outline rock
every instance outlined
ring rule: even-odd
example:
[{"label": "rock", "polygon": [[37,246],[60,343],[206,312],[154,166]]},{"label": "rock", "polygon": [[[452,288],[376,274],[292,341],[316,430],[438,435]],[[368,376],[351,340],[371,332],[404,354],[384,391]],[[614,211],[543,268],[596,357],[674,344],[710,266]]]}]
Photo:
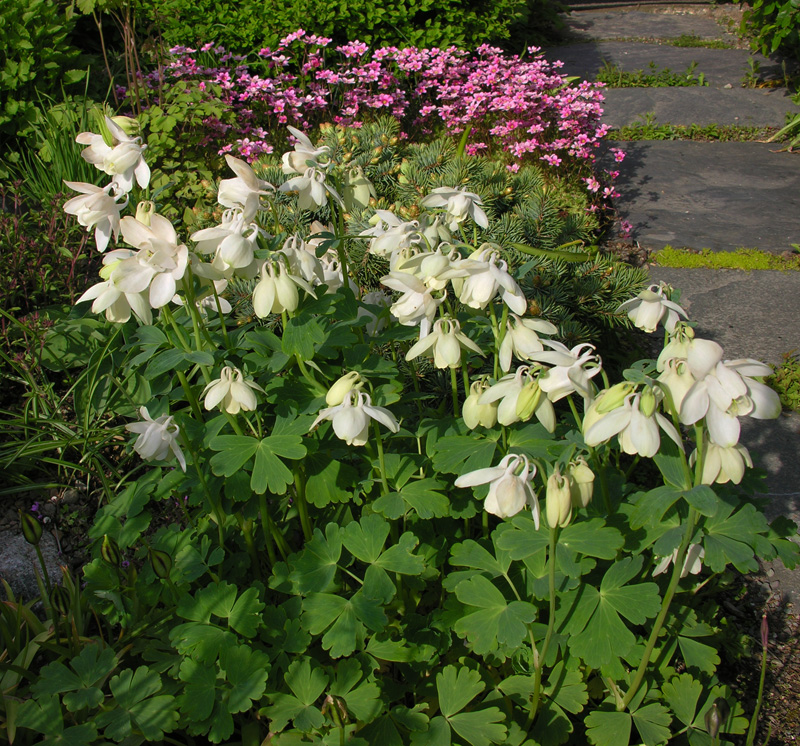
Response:
[{"label": "rock", "polygon": [[[0,577],[7,582],[15,595],[26,602],[39,596],[34,567],[40,570],[35,548],[26,542],[20,533],[9,531],[0,531]],[[40,546],[51,581],[61,579],[59,565],[61,561],[54,538],[46,530],[41,537]]]}]

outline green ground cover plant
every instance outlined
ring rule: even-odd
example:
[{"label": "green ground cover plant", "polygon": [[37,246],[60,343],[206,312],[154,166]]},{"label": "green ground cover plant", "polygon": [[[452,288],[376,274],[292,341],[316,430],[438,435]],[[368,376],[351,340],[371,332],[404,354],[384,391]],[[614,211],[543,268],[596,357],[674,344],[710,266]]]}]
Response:
[{"label": "green ground cover plant", "polygon": [[784,407],[794,411],[800,411],[800,360],[795,352],[785,353],[783,363],[775,368],[773,375],[768,380],[769,384],[777,391]]},{"label": "green ground cover plant", "polygon": [[[152,197],[142,141],[108,118],[103,132],[81,138],[88,158],[109,168],[110,185],[78,191],[67,209],[82,217],[104,257],[100,277],[45,341],[44,353],[77,371],[106,366],[82,399],[90,409],[119,417],[109,431],[142,460],[139,471],[103,487],[103,504],[90,531],[92,558],[80,577],[40,578],[45,622],[34,615],[31,603],[11,597],[0,608],[3,637],[1,734],[16,745],[178,742],[437,746],[443,744],[531,746],[726,743],[755,728],[716,672],[727,636],[717,594],[735,571],[756,570],[758,557],[797,563],[796,526],[784,518],[768,524],[752,496],[758,485],[747,450],[738,443],[739,416],[777,417],[779,398],[760,381],[770,368],[752,360],[725,362],[717,344],[697,338],[668,286],[631,287],[631,297],[608,312],[605,324],[665,332],[659,359],[637,361],[613,381],[593,344],[567,345],[540,299],[575,294],[581,272],[605,279],[607,293],[628,276],[600,263],[579,239],[549,245],[524,232],[528,211],[547,194],[532,165],[485,180],[497,165],[443,144],[410,144],[397,173],[376,129],[330,129],[321,140],[293,130],[294,148],[262,166],[227,156],[229,171],[217,185],[218,212],[202,226],[176,227]],[[23,534],[35,546],[43,529],[30,514],[21,515]],[[631,479],[637,464],[646,462],[658,479],[644,487]],[[543,287],[542,259],[562,267],[551,287]],[[546,224],[566,226],[570,216],[554,214]],[[165,505],[179,520],[155,520]]]},{"label": "green ground cover plant", "polygon": [[772,270],[791,271],[800,269],[800,255],[779,255],[752,249],[742,248],[732,252],[716,252],[709,249],[698,251],[675,248],[668,246],[653,254],[652,259],[661,266],[696,268],[725,269],[735,269],[748,271],[759,270]]},{"label": "green ground cover plant", "polygon": [[614,64],[605,61],[602,69],[598,71],[595,80],[608,86],[614,88],[645,87],[676,87],[703,86],[708,84],[703,73],[695,74],[697,63],[692,62],[684,73],[674,73],[668,68],[658,69],[655,62],[651,61],[647,70],[625,71]]},{"label": "green ground cover plant", "polygon": [[800,59],[800,33],[797,20],[800,10],[795,3],[790,0],[786,2],[770,2],[766,0],[753,0],[743,14],[740,31],[751,37],[751,47],[767,56],[771,55],[778,51],[795,59]]},{"label": "green ground cover plant", "polygon": [[676,125],[656,122],[654,113],[644,115],[641,121],[609,132],[608,139],[623,141],[654,140],[680,140],[734,142],[766,141],[775,136],[778,128],[710,124],[712,125]]},{"label": "green ground cover plant", "polygon": [[733,48],[733,45],[722,40],[714,39],[704,39],[696,35],[682,34],[681,36],[664,41],[672,46],[688,48],[699,48],[726,49]]}]

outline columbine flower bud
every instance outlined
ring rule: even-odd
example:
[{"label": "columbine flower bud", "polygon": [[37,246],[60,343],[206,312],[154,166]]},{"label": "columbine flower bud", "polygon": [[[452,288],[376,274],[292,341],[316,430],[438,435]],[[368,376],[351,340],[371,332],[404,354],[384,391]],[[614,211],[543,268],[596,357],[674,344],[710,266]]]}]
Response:
[{"label": "columbine flower bud", "polygon": [[547,523],[551,528],[567,526],[570,522],[572,509],[571,491],[568,478],[560,473],[557,466],[547,481],[546,498],[546,511]]},{"label": "columbine flower bud", "polygon": [[542,391],[537,380],[531,379],[526,382],[519,394],[516,407],[516,413],[520,420],[527,421],[532,417],[540,402]]},{"label": "columbine flower bud", "polygon": [[726,700],[720,697],[715,700],[704,716],[705,725],[708,732],[712,739],[716,739],[722,727],[728,719],[730,712],[730,708]]},{"label": "columbine flower bud", "polygon": [[359,165],[345,171],[344,180],[343,197],[346,209],[349,213],[355,208],[365,209],[368,205],[371,197],[377,198],[375,190],[372,184],[365,176],[363,170]]},{"label": "columbine flower bud", "polygon": [[589,467],[584,459],[581,457],[569,463],[568,470],[568,474],[570,481],[570,493],[573,507],[577,509],[588,507],[593,495],[593,486],[595,475]]},{"label": "columbine flower bud", "polygon": [[113,566],[120,567],[122,563],[122,559],[119,547],[116,541],[106,534],[104,534],[101,546],[101,556],[104,561]]},{"label": "columbine flower bud", "polygon": [[172,559],[169,554],[161,550],[149,549],[148,553],[152,568],[156,576],[161,579],[168,579],[173,565]]},{"label": "columbine flower bud", "polygon": [[351,371],[342,376],[331,386],[326,395],[326,402],[329,407],[340,405],[344,400],[345,396],[354,389],[360,389],[363,385],[360,374],[356,371]]},{"label": "columbine flower bud", "polygon": [[119,115],[121,116],[116,116],[110,117],[113,122],[122,129],[125,134],[129,136],[138,134],[140,130],[140,124],[136,119],[129,117]]},{"label": "columbine flower bud", "polygon": [[479,425],[488,428],[494,427],[497,421],[497,403],[480,404],[479,400],[481,396],[489,387],[488,383],[484,380],[477,380],[472,383],[470,387],[470,393],[464,402],[462,409],[462,416],[467,427],[471,430],[475,428]]},{"label": "columbine flower bud", "polygon": [[43,531],[42,526],[36,518],[32,515],[19,510],[18,512],[24,539],[31,545],[36,546],[39,544]]},{"label": "columbine flower bud", "polygon": [[49,598],[51,606],[62,616],[66,616],[69,614],[71,606],[69,592],[61,585],[55,584],[52,588]]},{"label": "columbine flower bud", "polygon": [[652,417],[656,409],[657,401],[652,388],[648,386],[642,391],[639,403],[639,411],[646,417]]},{"label": "columbine flower bud", "polygon": [[155,211],[155,204],[151,201],[143,201],[138,203],[135,216],[136,220],[149,227],[151,224],[151,217]]}]

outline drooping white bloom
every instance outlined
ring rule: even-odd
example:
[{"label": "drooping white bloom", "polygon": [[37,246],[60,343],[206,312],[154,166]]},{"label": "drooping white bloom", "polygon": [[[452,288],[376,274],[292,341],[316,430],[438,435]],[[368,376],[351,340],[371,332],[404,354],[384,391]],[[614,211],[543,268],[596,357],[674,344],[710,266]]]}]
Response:
[{"label": "drooping white bloom", "polygon": [[327,182],[325,172],[316,168],[307,168],[302,174],[292,177],[279,187],[279,191],[286,193],[291,192],[298,192],[298,209],[314,211],[327,204],[329,194],[339,206],[344,206],[341,198],[332,186]]},{"label": "drooping white bloom", "polygon": [[524,318],[512,313],[508,319],[504,337],[499,348],[499,359],[501,368],[504,372],[508,372],[511,366],[512,354],[522,361],[533,361],[533,353],[542,352],[544,348],[538,334],[554,334],[558,331],[554,325],[544,319],[536,318]]},{"label": "drooping white bloom", "polygon": [[286,266],[285,261],[269,259],[263,265],[261,271],[261,278],[253,291],[253,305],[254,311],[259,318],[263,318],[272,313],[279,314],[285,311],[293,312],[298,308],[300,297],[297,287],[302,287],[306,292],[316,298],[313,289],[303,278],[290,273]]},{"label": "drooping white bloom", "polygon": [[562,474],[557,464],[547,481],[545,507],[547,523],[550,528],[558,527],[562,528],[568,525],[572,516],[572,499],[569,478],[566,474]]},{"label": "drooping white bloom", "polygon": [[[73,197],[64,204],[63,208],[66,213],[77,216],[79,224],[89,229],[95,227],[95,240],[98,251],[104,252],[107,247],[112,233],[118,241],[120,228],[120,212],[128,205],[128,198],[114,181],[105,187],[99,187],[92,184],[79,182],[65,181],[63,182],[71,189],[80,192],[82,196]],[[120,198],[124,198],[123,203],[119,202]]]},{"label": "drooping white bloom", "polygon": [[122,235],[125,241],[140,251],[120,262],[111,275],[111,279],[117,288],[126,293],[141,293],[149,289],[149,302],[152,308],[160,308],[170,302],[177,290],[177,282],[183,278],[188,262],[188,250],[186,246],[178,243],[177,233],[169,220],[158,214],[151,214],[149,227],[130,216],[123,217],[120,223]]},{"label": "drooping white bloom", "polygon": [[106,115],[105,123],[112,142],[108,144],[101,135],[88,132],[80,133],[76,138],[76,142],[89,146],[82,151],[81,155],[87,162],[113,177],[120,191],[126,193],[131,191],[134,177],[141,188],[146,188],[149,184],[150,170],[142,155],[147,146],[143,145],[140,137],[131,137],[116,123]]},{"label": "drooping white bloom", "polygon": [[654,332],[659,322],[663,320],[664,327],[669,333],[673,332],[680,316],[687,318],[686,312],[677,304],[668,299],[664,294],[668,287],[663,283],[651,285],[632,299],[623,303],[617,308],[617,312],[627,312],[628,316],[635,326],[649,333]]},{"label": "drooping white bloom", "polygon": [[237,414],[240,410],[251,411],[255,409],[257,405],[256,391],[264,392],[261,387],[252,380],[245,379],[241,369],[229,366],[224,366],[221,371],[219,379],[210,382],[203,391],[205,409],[209,411],[219,405],[221,409],[231,414]]},{"label": "drooping white bloom", "polygon": [[552,403],[540,388],[540,367],[523,365],[518,367],[516,372],[505,376],[483,393],[477,402],[482,405],[498,402],[497,409],[497,420],[503,425],[509,425],[521,420],[526,421],[535,415],[550,433],[554,432],[556,422],[555,413]]},{"label": "drooping white bloom", "polygon": [[704,377],[696,382],[686,394],[680,407],[680,419],[683,424],[694,424],[704,417],[711,440],[719,446],[732,447],[738,442],[740,433],[739,416],[748,415],[757,419],[771,419],[780,416],[781,406],[778,394],[764,384],[754,380],[751,376],[766,376],[771,374],[770,367],[752,359],[742,359],[733,361],[721,361]]},{"label": "drooping white bloom", "polygon": [[450,243],[452,238],[450,231],[442,224],[443,216],[439,215],[432,217],[424,213],[419,217],[419,233],[423,238],[429,250],[434,250],[442,243]]},{"label": "drooping white bloom", "polygon": [[304,240],[298,234],[294,234],[285,240],[283,246],[278,253],[282,254],[287,257],[290,273],[301,277],[310,284],[318,284],[323,281],[324,275],[321,262],[313,251],[308,249]]},{"label": "drooping white bloom", "polygon": [[484,229],[488,227],[488,218],[482,208],[483,203],[479,195],[466,191],[466,188],[456,189],[445,187],[440,187],[432,190],[431,194],[422,199],[419,204],[424,207],[444,207],[449,230],[453,231],[458,230],[459,225],[465,221],[470,216],[475,223]]},{"label": "drooping white bloom", "polygon": [[677,416],[679,412],[684,398],[696,381],[692,375],[687,361],[676,358],[671,358],[666,361],[664,369],[657,379],[660,386],[666,395],[667,404]]},{"label": "drooping white bloom", "polygon": [[560,342],[549,340],[542,340],[543,344],[552,349],[548,351],[530,353],[528,357],[532,360],[547,363],[554,366],[540,377],[540,386],[548,395],[551,401],[555,402],[574,392],[580,394],[585,400],[591,398],[593,394],[591,379],[601,372],[600,358],[594,353],[595,347],[587,343],[580,344],[570,349]]},{"label": "drooping white bloom", "polygon": [[[258,237],[260,230],[255,223],[245,224],[243,213],[238,209],[229,209],[224,211],[221,225],[203,229],[192,234],[190,238],[197,243],[197,250],[205,254],[215,254],[214,263],[221,265],[223,273],[229,269],[238,270],[248,268],[252,265]],[[247,230],[251,232],[246,235]]]},{"label": "drooping white bloom", "polygon": [[124,293],[110,280],[105,280],[87,289],[76,302],[77,303],[93,300],[92,309],[93,314],[104,312],[107,320],[114,323],[126,323],[130,318],[132,312],[144,324],[152,324],[152,312],[145,293]]},{"label": "drooping white bloom", "polygon": [[[685,578],[690,573],[694,575],[699,574],[702,568],[702,560],[704,557],[704,548],[698,544],[692,544],[688,547],[681,574],[681,578]],[[678,548],[676,548],[671,555],[662,558],[653,570],[653,577],[666,571],[670,564],[674,563],[677,558]]]},{"label": "drooping white bloom", "polygon": [[291,126],[287,126],[290,132],[297,140],[293,150],[282,154],[282,172],[287,175],[304,173],[309,167],[320,168],[326,165],[320,162],[320,158],[328,154],[330,150],[328,146],[315,147],[309,138],[301,131]]},{"label": "drooping white bloom", "polygon": [[235,178],[221,180],[218,191],[218,203],[226,207],[241,209],[244,222],[249,224],[255,216],[259,209],[261,196],[275,191],[274,186],[265,181],[258,178],[252,168],[246,162],[229,155],[225,155],[226,162],[236,175]]},{"label": "drooping white bloom", "polygon": [[427,334],[438,307],[444,301],[444,295],[440,298],[434,298],[430,289],[420,280],[415,276],[402,272],[392,272],[380,278],[381,283],[390,288],[402,293],[401,297],[391,305],[391,312],[398,320],[400,324],[407,326],[421,325],[421,336]]},{"label": "drooping white bloom", "polygon": [[371,199],[377,199],[377,194],[374,187],[364,174],[363,169],[359,166],[355,166],[348,169],[344,172],[343,199],[346,211],[351,212],[355,209],[364,209],[369,206]]},{"label": "drooping white bloom", "polygon": [[595,475],[588,465],[583,457],[579,457],[569,462],[567,469],[567,474],[570,485],[570,494],[573,507],[577,509],[588,507],[593,495],[593,490]]},{"label": "drooping white bloom", "polygon": [[538,531],[540,523],[540,509],[538,499],[532,485],[532,481],[536,471],[536,466],[531,464],[525,454],[509,454],[501,460],[498,466],[475,470],[459,477],[455,481],[455,487],[467,487],[490,483],[489,491],[484,503],[484,510],[501,518],[514,516],[527,506],[531,508],[535,526]]},{"label": "drooping white bloom", "polygon": [[491,403],[481,404],[480,399],[483,393],[488,390],[489,386],[485,379],[478,379],[471,384],[469,394],[465,400],[462,409],[462,417],[467,427],[471,430],[480,425],[486,428],[493,428],[497,421],[497,407],[496,403]]},{"label": "drooping white bloom", "polygon": [[126,425],[126,429],[134,433],[138,433],[138,437],[134,445],[134,449],[144,460],[166,460],[171,452],[177,459],[183,471],[186,471],[186,462],[177,440],[180,430],[173,417],[168,415],[163,415],[154,420],[150,416],[147,408],[143,405],[140,409],[140,415],[144,421]]},{"label": "drooping white bloom", "polygon": [[382,407],[373,406],[369,395],[362,391],[352,389],[345,394],[341,404],[322,409],[309,430],[313,430],[323,420],[331,421],[335,435],[349,445],[363,446],[367,441],[370,419],[376,420],[393,432],[399,432],[399,424],[390,411]]},{"label": "drooping white bloom", "polygon": [[441,245],[432,251],[415,253],[403,258],[402,265],[395,260],[401,252],[397,250],[392,256],[391,269],[397,271],[410,272],[421,280],[432,290],[444,290],[449,282],[456,278],[464,278],[469,276],[471,270],[467,268],[467,264],[460,256],[455,248],[451,247],[449,253],[443,253]]},{"label": "drooping white bloom", "polygon": [[368,250],[370,253],[380,257],[387,258],[398,250],[421,244],[424,240],[419,232],[420,224],[416,221],[402,221],[389,210],[377,210],[369,222],[374,226],[359,233],[359,237],[371,238]]},{"label": "drooping white bloom", "polygon": [[485,243],[480,249],[469,257],[461,266],[469,270],[468,276],[454,284],[460,301],[469,307],[483,310],[499,293],[503,302],[516,314],[522,315],[527,307],[527,301],[520,287],[508,272],[507,262],[501,259],[495,246]]},{"label": "drooping white bloom", "polygon": [[412,360],[433,347],[434,366],[440,369],[449,368],[458,368],[461,364],[461,352],[463,347],[483,356],[483,353],[477,345],[461,332],[460,324],[457,320],[446,318],[435,321],[431,332],[422,338],[409,349],[406,355],[406,360]]},{"label": "drooping white bloom", "polygon": [[602,400],[598,397],[588,409],[584,423],[584,439],[587,445],[594,447],[617,435],[622,449],[627,454],[637,454],[644,457],[652,457],[658,452],[660,445],[659,427],[682,449],[681,437],[673,424],[656,410],[661,391],[648,386],[643,392],[626,396],[622,405],[598,416],[596,410]]},{"label": "drooping white bloom", "polygon": [[[745,467],[753,467],[752,459],[746,447],[738,443],[733,446],[725,447],[712,442],[707,442],[704,451],[704,457],[702,465],[702,483],[707,484],[732,482],[739,485],[744,475]],[[696,450],[690,455],[689,464],[694,467],[697,456]]]}]

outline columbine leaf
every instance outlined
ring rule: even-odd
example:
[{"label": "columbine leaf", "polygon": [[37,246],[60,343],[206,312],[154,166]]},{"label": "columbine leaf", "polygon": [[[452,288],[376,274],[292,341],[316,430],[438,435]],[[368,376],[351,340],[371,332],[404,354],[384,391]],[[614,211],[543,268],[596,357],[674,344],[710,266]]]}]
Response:
[{"label": "columbine leaf", "polygon": [[212,450],[219,451],[209,460],[214,475],[229,477],[243,468],[259,447],[259,440],[250,436],[225,435],[212,438],[209,445]]},{"label": "columbine leaf", "polygon": [[434,468],[439,472],[460,474],[491,466],[496,449],[496,441],[472,436],[446,436],[438,439],[433,457]]},{"label": "columbine leaf", "polygon": [[547,531],[537,530],[529,510],[512,518],[513,531],[508,529],[497,540],[498,547],[508,552],[511,560],[523,560],[534,555],[542,549],[547,547],[549,541]]},{"label": "columbine leaf", "polygon": [[109,685],[117,705],[116,709],[101,713],[96,720],[98,727],[105,728],[105,735],[115,740],[120,741],[129,736],[136,727],[147,740],[156,741],[163,739],[164,733],[172,730],[177,725],[178,715],[174,696],[168,695],[156,695],[161,689],[161,680],[159,675],[143,665],[135,670],[125,669],[118,675],[111,678]]},{"label": "columbine leaf", "polygon": [[584,719],[587,729],[586,735],[589,741],[597,746],[629,746],[632,722],[632,716],[626,712],[611,712],[595,710]]},{"label": "columbine leaf", "polygon": [[90,644],[83,648],[79,655],[71,660],[70,664],[74,671],[70,671],[65,665],[59,662],[52,663],[42,669],[40,678],[32,688],[37,697],[46,694],[64,694],[63,701],[69,711],[75,712],[87,707],[97,707],[103,700],[103,693],[97,685],[104,678],[113,671],[118,664],[112,648],[101,649],[100,644]]},{"label": "columbine leaf", "polygon": [[295,660],[289,667],[284,678],[286,683],[297,698],[305,705],[310,705],[315,703],[327,686],[329,678],[315,662],[312,666],[312,661],[306,657],[301,660]]},{"label": "columbine leaf", "polygon": [[633,712],[632,717],[641,738],[646,746],[658,746],[667,742],[671,735],[669,727],[672,719],[667,709],[661,703],[651,703]]},{"label": "columbine leaf", "polygon": [[398,543],[390,547],[375,561],[375,565],[387,571],[407,575],[419,575],[425,568],[425,563],[422,557],[412,554],[412,550],[418,545],[418,539],[412,532],[406,532],[399,538]]},{"label": "columbine leaf", "polygon": [[536,617],[536,608],[527,602],[515,601],[508,603],[500,591],[485,576],[477,575],[459,583],[455,591],[458,599],[464,604],[477,607],[482,610],[464,616],[455,623],[454,628],[457,634],[467,637],[476,653],[482,655],[494,649],[497,644],[512,647],[518,646],[527,635],[528,630],[527,625]]},{"label": "columbine leaf", "polygon": [[342,543],[353,555],[363,562],[370,564],[376,562],[382,551],[385,541],[389,534],[390,528],[389,524],[379,516],[374,514],[362,518],[360,522],[350,522],[342,533]]},{"label": "columbine leaf", "polygon": [[616,528],[606,527],[603,520],[599,518],[594,518],[588,521],[577,522],[566,527],[560,534],[559,543],[577,553],[603,559],[614,559],[618,550],[623,546],[624,540],[623,536]]},{"label": "columbine leaf", "polygon": [[475,541],[467,540],[462,543],[456,544],[452,547],[450,562],[456,566],[463,566],[482,570],[495,577],[499,576],[508,570],[510,560],[509,556],[503,556],[504,563],[502,565],[495,556]]},{"label": "columbine leaf", "polygon": [[569,718],[559,706],[554,701],[545,701],[539,709],[531,734],[537,746],[559,746],[567,741],[573,730],[573,725]]},{"label": "columbine leaf", "polygon": [[564,662],[560,661],[553,667],[548,676],[545,694],[562,708],[574,714],[579,713],[588,701],[587,688],[580,671],[576,670],[566,669]]},{"label": "columbine leaf", "polygon": [[336,566],[340,558],[342,547],[341,530],[337,524],[331,523],[325,527],[325,535],[317,528],[311,541],[307,542],[302,552],[288,558],[292,570],[290,577],[298,593],[321,592],[329,589],[336,573]]},{"label": "columbine leaf", "polygon": [[439,706],[444,717],[448,718],[464,709],[474,698],[484,690],[485,686],[481,679],[480,674],[474,670],[448,665],[436,677],[436,683],[439,700]]},{"label": "columbine leaf", "polygon": [[502,722],[505,718],[504,714],[496,707],[491,707],[474,712],[462,713],[447,718],[449,724],[456,733],[473,746],[487,746],[491,743],[500,743],[505,740],[507,733],[506,727]]},{"label": "columbine leaf", "polygon": [[705,522],[706,535],[703,541],[705,552],[704,563],[714,572],[721,572],[729,562],[739,571],[745,573],[755,571],[759,568],[753,550],[758,534],[768,532],[768,526],[763,515],[757,511],[753,505],[747,504],[731,515],[732,506],[721,504],[716,514]]},{"label": "columbine leaf", "polygon": [[401,488],[399,493],[405,503],[423,519],[437,518],[447,516],[449,512],[450,501],[447,496],[440,492],[446,490],[445,485],[435,479],[426,479],[410,481]]},{"label": "columbine leaf", "polygon": [[694,720],[699,700],[703,690],[702,685],[689,674],[685,673],[674,678],[662,686],[662,691],[665,700],[678,719],[685,725],[690,726]]},{"label": "columbine leaf", "polygon": [[225,672],[231,689],[228,693],[227,709],[232,714],[249,710],[253,705],[253,701],[260,699],[266,688],[266,683],[270,666],[269,658],[266,654],[243,645],[227,649],[223,653],[220,660],[220,666]]},{"label": "columbine leaf", "polygon": [[683,498],[700,513],[705,516],[711,517],[715,515],[720,501],[715,491],[709,485],[698,485],[683,493]]},{"label": "columbine leaf", "polygon": [[631,514],[630,521],[631,528],[636,530],[645,526],[650,526],[660,523],[665,513],[681,496],[682,492],[679,488],[669,485],[662,485],[644,493],[640,493],[635,508]]},{"label": "columbine leaf", "polygon": [[301,459],[307,453],[300,436],[296,435],[272,435],[261,440],[256,449],[251,482],[251,486],[256,494],[263,494],[268,490],[273,494],[284,494],[288,485],[292,483],[294,477],[292,473],[281,460],[278,456],[293,460]]},{"label": "columbine leaf", "polygon": [[352,466],[337,460],[331,460],[329,454],[321,455],[307,455],[303,463],[307,473],[306,496],[308,502],[321,509],[329,504],[346,502],[352,499],[352,485],[358,481],[358,473]]},{"label": "columbine leaf", "polygon": [[301,317],[288,319],[283,331],[281,344],[283,352],[290,357],[297,355],[304,360],[310,360],[314,357],[314,345],[321,345],[325,340],[325,333],[317,321],[308,314]]}]

